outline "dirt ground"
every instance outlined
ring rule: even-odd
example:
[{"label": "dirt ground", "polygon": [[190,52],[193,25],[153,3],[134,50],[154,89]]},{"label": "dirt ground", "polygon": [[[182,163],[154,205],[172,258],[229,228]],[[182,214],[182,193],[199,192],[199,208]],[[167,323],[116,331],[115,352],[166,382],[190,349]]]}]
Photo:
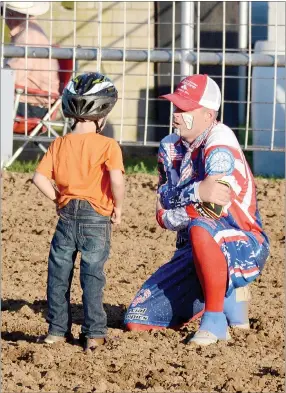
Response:
[{"label": "dirt ground", "polygon": [[[52,347],[37,340],[47,332],[45,317],[47,312],[46,295],[47,261],[49,246],[57,219],[53,204],[44,198],[31,183],[31,175],[4,173],[2,182],[2,392],[141,392],[284,392],[284,290],[283,285],[285,248],[284,220],[285,200],[285,181],[257,179],[259,205],[261,210],[265,229],[271,240],[271,256],[261,277],[251,285],[252,300],[250,310],[251,329],[246,332],[232,332],[232,341],[203,348],[195,348],[184,344],[184,338],[198,327],[197,322],[192,323],[178,331],[166,330],[158,332],[124,332],[122,323],[124,312],[137,290],[147,277],[161,265],[169,260],[174,250],[175,235],[158,227],[154,215],[156,177],[149,175],[127,175],[127,194],[123,224],[112,234],[112,251],[106,267],[107,283],[104,300],[109,326],[108,343],[92,355],[83,353],[81,347],[64,343]],[[77,262],[72,292],[73,315],[74,319],[73,333],[78,336],[82,317],[81,294]]]}]

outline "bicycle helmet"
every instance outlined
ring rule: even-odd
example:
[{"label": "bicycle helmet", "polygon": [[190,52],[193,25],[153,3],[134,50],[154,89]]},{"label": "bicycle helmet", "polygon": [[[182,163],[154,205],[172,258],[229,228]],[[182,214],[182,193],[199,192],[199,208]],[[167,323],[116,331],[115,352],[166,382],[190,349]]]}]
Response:
[{"label": "bicycle helmet", "polygon": [[118,98],[118,93],[114,85],[110,79],[104,75],[98,72],[94,73],[83,74],[76,77],[69,82],[63,91],[62,100],[62,107],[64,115],[67,117],[75,119],[74,128],[77,122],[81,121],[94,121],[97,127],[98,132],[98,120],[107,116],[114,106]]}]

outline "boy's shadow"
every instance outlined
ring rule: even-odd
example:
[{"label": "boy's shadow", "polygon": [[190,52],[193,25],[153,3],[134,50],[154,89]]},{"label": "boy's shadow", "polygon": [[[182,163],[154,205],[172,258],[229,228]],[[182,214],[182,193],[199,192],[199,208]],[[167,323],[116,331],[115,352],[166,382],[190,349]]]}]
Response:
[{"label": "boy's shadow", "polygon": [[[28,306],[35,314],[39,314],[46,319],[47,315],[47,300],[36,300],[32,303],[19,299],[15,300],[13,299],[1,300],[1,311],[18,312],[25,306]],[[108,328],[114,328],[124,330],[124,315],[126,311],[126,307],[122,304],[118,305],[104,304],[104,308],[107,315],[107,324]],[[39,336],[31,335],[26,334],[20,331],[16,331],[8,332],[2,331],[1,336],[3,340],[15,342],[20,340],[22,341],[26,341],[31,343],[35,343],[39,342]],[[72,304],[72,316],[74,324],[81,325],[83,320],[83,306],[80,304]]]}]

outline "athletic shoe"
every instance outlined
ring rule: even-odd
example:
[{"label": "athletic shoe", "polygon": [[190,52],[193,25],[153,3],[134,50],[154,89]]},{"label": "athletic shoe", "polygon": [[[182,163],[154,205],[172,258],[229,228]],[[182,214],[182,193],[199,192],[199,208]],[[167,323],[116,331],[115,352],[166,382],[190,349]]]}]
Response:
[{"label": "athletic shoe", "polygon": [[64,336],[58,336],[50,334],[48,334],[43,341],[48,344],[53,344],[63,342],[73,342],[73,336],[72,334],[68,334]]},{"label": "athletic shoe", "polygon": [[217,343],[218,340],[227,340],[231,339],[228,329],[227,321],[225,316],[223,312],[205,312],[201,320],[200,328],[199,329],[192,338],[186,340],[187,343],[195,344],[200,345],[206,346],[208,345]]},{"label": "athletic shoe", "polygon": [[103,338],[86,338],[85,340],[84,347],[84,352],[93,351],[98,347],[105,344],[106,340]]}]

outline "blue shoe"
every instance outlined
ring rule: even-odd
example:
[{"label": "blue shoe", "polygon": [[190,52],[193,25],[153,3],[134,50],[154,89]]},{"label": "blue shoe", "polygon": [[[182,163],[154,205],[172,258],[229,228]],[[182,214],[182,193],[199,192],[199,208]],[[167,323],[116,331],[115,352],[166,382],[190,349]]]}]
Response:
[{"label": "blue shoe", "polygon": [[227,319],[229,326],[242,329],[250,329],[248,314],[249,301],[251,297],[250,294],[249,286],[234,289],[229,297],[225,298],[224,307],[224,313]]},{"label": "blue shoe", "polygon": [[227,322],[226,317],[223,312],[205,312],[201,320],[200,328],[190,340],[187,340],[188,343],[206,346],[211,344],[215,344],[219,340],[227,340],[232,339],[228,331],[228,326]]}]

